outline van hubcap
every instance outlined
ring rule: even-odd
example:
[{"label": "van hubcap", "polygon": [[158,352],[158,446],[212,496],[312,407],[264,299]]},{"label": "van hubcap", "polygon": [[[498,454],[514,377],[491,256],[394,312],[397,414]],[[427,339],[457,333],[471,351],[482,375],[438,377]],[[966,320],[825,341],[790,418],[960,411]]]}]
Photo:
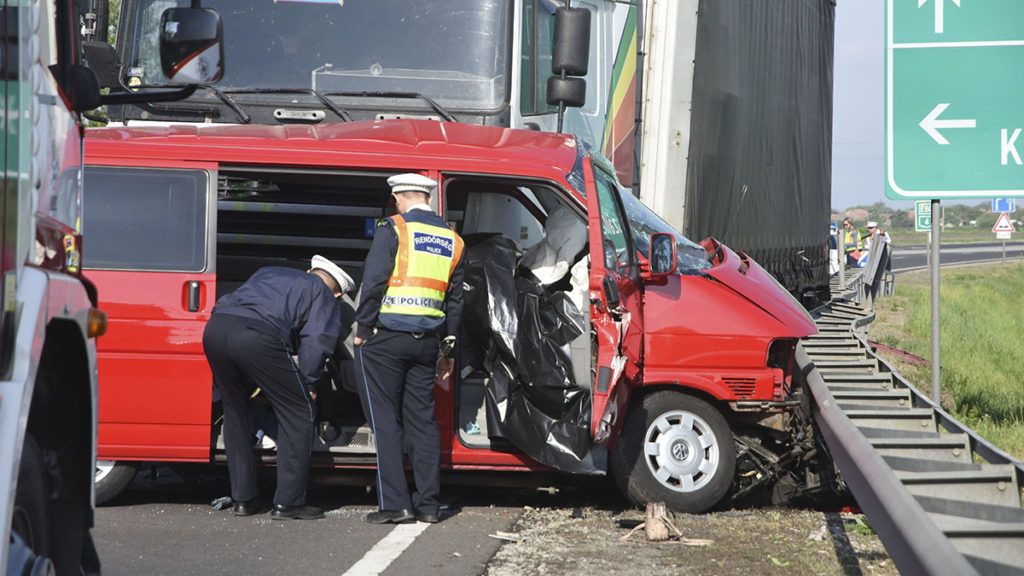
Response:
[{"label": "van hubcap", "polygon": [[693,492],[701,489],[710,482],[719,465],[720,457],[719,443],[709,424],[695,414],[685,411],[672,411],[660,415],[649,427],[645,436],[644,447],[645,460],[651,473],[663,486],[677,492]]}]

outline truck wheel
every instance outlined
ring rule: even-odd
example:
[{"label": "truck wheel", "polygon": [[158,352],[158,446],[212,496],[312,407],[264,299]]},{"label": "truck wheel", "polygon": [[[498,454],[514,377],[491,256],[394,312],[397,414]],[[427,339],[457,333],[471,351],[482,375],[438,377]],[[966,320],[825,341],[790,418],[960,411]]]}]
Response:
[{"label": "truck wheel", "polygon": [[27,435],[23,446],[11,526],[12,532],[20,537],[22,543],[31,550],[35,558],[30,560],[22,554],[22,559],[37,566],[42,562],[48,565],[48,532],[44,477],[38,448],[34,439]]},{"label": "truck wheel", "polygon": [[95,496],[97,506],[104,504],[122,493],[135,477],[137,470],[134,464],[116,461],[96,461]]},{"label": "truck wheel", "polygon": [[651,502],[665,502],[668,507],[679,512],[698,513],[711,508],[723,498],[732,484],[736,463],[736,452],[731,430],[722,414],[705,401],[682,393],[666,391],[650,394],[632,406],[618,442],[611,452],[612,474],[621,492],[634,504],[641,505]]}]

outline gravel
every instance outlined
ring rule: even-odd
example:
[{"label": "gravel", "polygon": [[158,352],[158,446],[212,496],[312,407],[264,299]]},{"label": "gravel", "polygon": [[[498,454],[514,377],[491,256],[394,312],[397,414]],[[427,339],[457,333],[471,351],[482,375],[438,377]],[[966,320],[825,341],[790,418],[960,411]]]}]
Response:
[{"label": "gravel", "polygon": [[541,508],[526,507],[522,517],[512,529],[519,541],[504,544],[488,565],[487,576],[628,574],[635,576],[674,574],[834,574],[898,574],[880,541],[860,515],[835,512],[768,508],[728,511],[698,515],[673,515],[672,520],[683,536],[664,542],[648,542],[642,528],[623,540],[630,530],[644,520],[643,511],[585,508]]}]

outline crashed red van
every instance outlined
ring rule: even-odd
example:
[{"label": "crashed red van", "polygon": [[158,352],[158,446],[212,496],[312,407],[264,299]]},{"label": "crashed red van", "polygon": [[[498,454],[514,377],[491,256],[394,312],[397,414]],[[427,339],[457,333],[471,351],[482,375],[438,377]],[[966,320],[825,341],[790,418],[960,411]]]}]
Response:
[{"label": "crashed red van", "polygon": [[[685,239],[619,185],[609,164],[566,135],[425,120],[396,119],[317,126],[186,126],[95,129],[87,134],[83,229],[89,239],[84,265],[110,318],[108,333],[98,344],[100,384],[97,499],[110,499],[128,484],[139,461],[204,462],[223,459],[219,406],[201,344],[203,329],[216,298],[232,291],[263,265],[307,267],[311,254],[323,254],[359,280],[377,219],[389,215],[387,177],[401,172],[420,171],[441,183],[434,206],[466,240],[466,308],[452,377],[436,383],[436,413],[441,431],[443,465],[450,470],[530,471],[555,469],[576,474],[610,474],[633,502],[664,501],[677,510],[699,511],[778,476],[777,465],[798,447],[791,383],[796,342],[816,330],[806,311],[754,261],[710,238],[698,243]],[[353,390],[350,334],[333,359],[330,380],[323,383],[314,465],[342,469],[373,467],[375,443]],[[273,418],[266,414],[253,434],[266,462],[273,463]]]}]

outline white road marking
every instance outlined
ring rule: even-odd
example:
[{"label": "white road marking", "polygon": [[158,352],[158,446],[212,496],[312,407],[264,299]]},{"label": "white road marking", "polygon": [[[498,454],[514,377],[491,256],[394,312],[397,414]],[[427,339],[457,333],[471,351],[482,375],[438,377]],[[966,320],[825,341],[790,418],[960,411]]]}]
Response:
[{"label": "white road marking", "polygon": [[404,524],[396,526],[392,531],[375,545],[357,562],[341,576],[378,576],[413,543],[413,541],[429,527],[430,523],[417,522],[412,524]]}]

